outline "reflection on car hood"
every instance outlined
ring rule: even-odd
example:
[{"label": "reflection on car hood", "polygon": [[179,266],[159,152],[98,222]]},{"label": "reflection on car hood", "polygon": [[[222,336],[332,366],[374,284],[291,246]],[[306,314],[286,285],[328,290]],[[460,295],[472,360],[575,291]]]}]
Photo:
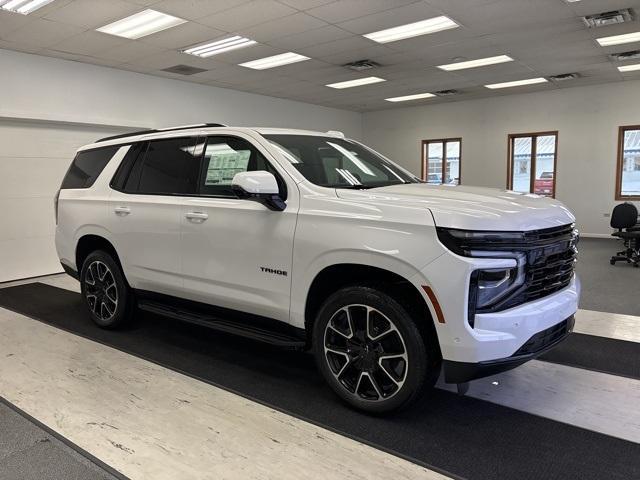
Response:
[{"label": "reflection on car hood", "polygon": [[524,231],[554,227],[574,222],[576,217],[559,201],[535,195],[488,188],[448,185],[403,184],[364,190],[352,190],[338,189],[337,194],[342,199],[367,200],[385,203],[404,203],[413,207],[423,206],[432,212],[437,226],[473,230]]}]

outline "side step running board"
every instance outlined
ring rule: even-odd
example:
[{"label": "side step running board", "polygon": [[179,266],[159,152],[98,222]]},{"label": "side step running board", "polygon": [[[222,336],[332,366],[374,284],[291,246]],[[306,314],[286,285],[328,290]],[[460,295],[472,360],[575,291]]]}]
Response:
[{"label": "side step running board", "polygon": [[305,341],[291,335],[259,327],[237,320],[237,321],[219,318],[214,316],[184,309],[177,308],[172,306],[148,300],[140,299],[137,307],[144,311],[171,318],[207,327],[215,330],[234,334],[266,343],[281,347],[293,349],[304,349],[306,345]]}]

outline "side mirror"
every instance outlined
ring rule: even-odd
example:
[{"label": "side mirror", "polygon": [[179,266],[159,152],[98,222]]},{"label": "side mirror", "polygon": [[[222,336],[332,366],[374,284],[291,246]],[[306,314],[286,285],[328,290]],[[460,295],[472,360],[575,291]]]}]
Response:
[{"label": "side mirror", "polygon": [[266,171],[251,171],[237,173],[233,178],[231,187],[237,197],[256,201],[275,211],[281,211],[286,208],[286,204],[280,195],[278,183],[274,175]]}]

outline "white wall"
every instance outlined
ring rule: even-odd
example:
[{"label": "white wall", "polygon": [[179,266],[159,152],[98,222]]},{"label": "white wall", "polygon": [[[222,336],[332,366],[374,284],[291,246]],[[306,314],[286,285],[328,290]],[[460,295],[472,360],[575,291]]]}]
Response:
[{"label": "white wall", "polygon": [[419,175],[421,158],[420,140],[432,138],[462,137],[462,180],[464,184],[504,188],[506,184],[507,152],[507,135],[513,133],[559,130],[556,197],[566,203],[576,214],[581,231],[586,234],[610,234],[609,218],[604,217],[605,212],[609,214],[616,203],[614,195],[618,126],[640,124],[640,81],[633,81],[475,100],[365,113],[363,117],[363,141]]},{"label": "white wall", "polygon": [[280,99],[68,61],[8,51],[0,51],[0,282],[61,271],[54,247],[53,197],[77,148],[98,138],[124,131],[123,127],[145,128],[208,122],[216,122],[241,126],[276,126],[325,130],[341,130],[355,138],[361,138],[361,114]]}]

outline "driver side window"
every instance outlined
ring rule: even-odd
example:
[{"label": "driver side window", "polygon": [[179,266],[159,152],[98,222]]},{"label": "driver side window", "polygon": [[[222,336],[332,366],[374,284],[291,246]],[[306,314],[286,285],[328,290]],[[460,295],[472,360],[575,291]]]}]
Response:
[{"label": "driver side window", "polygon": [[240,138],[223,136],[207,137],[204,149],[202,168],[199,184],[199,193],[203,195],[236,197],[231,187],[233,177],[240,172],[265,170],[277,176],[276,172],[263,155],[249,142]]}]

